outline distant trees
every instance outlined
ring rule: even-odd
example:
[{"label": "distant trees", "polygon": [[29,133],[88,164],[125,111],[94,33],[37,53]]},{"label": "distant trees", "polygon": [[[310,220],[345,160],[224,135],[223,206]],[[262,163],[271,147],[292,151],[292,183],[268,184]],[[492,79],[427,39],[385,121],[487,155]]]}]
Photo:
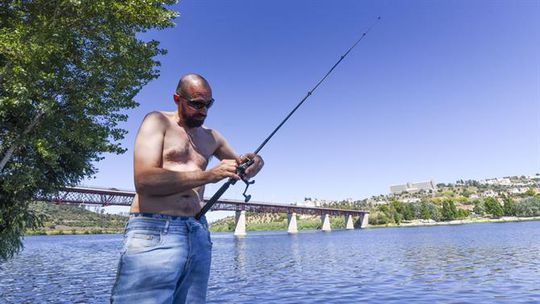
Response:
[{"label": "distant trees", "polygon": [[503,200],[503,212],[505,216],[512,216],[516,215],[516,207],[514,202],[512,198],[510,197],[504,197]]},{"label": "distant trees", "polygon": [[421,205],[420,210],[420,214],[422,219],[427,220],[431,218],[431,214],[429,208],[428,209],[428,204],[426,202],[422,202]]},{"label": "distant trees", "polygon": [[395,222],[397,223],[401,222],[401,219],[408,221],[418,218],[416,216],[415,208],[414,208],[413,204],[400,202],[400,201],[395,200],[390,203],[391,204],[395,212],[394,214],[394,218],[398,218],[400,220]]},{"label": "distant trees", "polygon": [[447,200],[443,201],[441,216],[442,214],[442,220],[446,221],[450,221],[456,219],[458,216],[458,212],[456,207],[453,201],[449,200]]},{"label": "distant trees", "polygon": [[404,221],[409,221],[419,219],[439,221],[443,220],[446,221],[463,218],[470,215],[469,211],[462,209],[458,209],[452,200],[448,199],[443,202],[441,207],[431,202],[424,201],[420,203],[405,203],[395,200],[394,200],[388,204],[376,206],[376,209],[371,211],[370,220],[370,224],[374,225],[395,224],[399,225]]},{"label": "distant trees", "polygon": [[523,200],[518,204],[516,204],[515,209],[515,215],[520,216],[526,217],[535,216],[540,216],[540,198],[536,197],[528,197]]},{"label": "distant trees", "polygon": [[500,217],[504,215],[504,210],[502,206],[496,199],[492,197],[487,197],[484,202],[485,208],[485,212],[492,215],[492,216],[497,218]]},{"label": "distant trees", "polygon": [[[540,216],[540,182],[523,177],[507,177],[513,184],[489,182],[482,183],[474,180],[459,180],[454,184],[438,183],[436,191],[427,191],[423,190],[412,193],[407,192],[396,194],[374,196],[367,200],[361,209],[370,210],[370,224],[397,224],[418,219],[440,221],[448,221],[465,218],[474,212],[475,216],[498,218],[505,216]],[[330,205],[338,208],[359,209],[359,201],[349,202],[342,201],[330,203]],[[515,187],[520,187],[518,182],[531,187],[525,192],[521,193],[521,188],[516,191]],[[381,205],[381,200],[388,203]]]},{"label": "distant trees", "polygon": [[474,204],[473,212],[479,216],[483,216],[485,213],[485,206],[483,202],[479,200],[476,200],[473,202]]}]

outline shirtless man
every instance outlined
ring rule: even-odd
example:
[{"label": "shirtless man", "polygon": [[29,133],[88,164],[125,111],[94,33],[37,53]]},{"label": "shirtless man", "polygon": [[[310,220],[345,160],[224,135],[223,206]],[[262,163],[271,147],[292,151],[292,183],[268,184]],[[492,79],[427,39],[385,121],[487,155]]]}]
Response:
[{"label": "shirtless man", "polygon": [[[116,303],[205,303],[210,268],[212,245],[205,216],[198,221],[194,217],[203,206],[204,185],[217,182],[225,178],[239,179],[236,173],[237,166],[247,158],[254,159],[254,163],[246,171],[246,177],[253,177],[263,166],[263,159],[251,152],[241,157],[236,154],[224,138],[216,131],[202,125],[214,101],[209,83],[201,75],[187,74],[180,79],[174,98],[177,108],[175,112],[151,112],[145,118],[136,137],[134,156],[134,171],[136,194],[131,207],[131,215],[126,228],[124,244],[112,293],[111,302]],[[205,170],[212,154],[221,162],[209,170]]]}]

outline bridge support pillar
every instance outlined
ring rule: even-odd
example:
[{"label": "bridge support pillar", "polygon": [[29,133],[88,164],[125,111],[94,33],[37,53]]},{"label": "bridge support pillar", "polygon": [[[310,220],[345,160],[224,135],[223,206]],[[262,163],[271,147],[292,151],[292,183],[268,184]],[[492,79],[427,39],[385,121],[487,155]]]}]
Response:
[{"label": "bridge support pillar", "polygon": [[323,214],[322,216],[321,214],[322,227],[321,231],[331,231],[330,218],[329,214]]},{"label": "bridge support pillar", "polygon": [[360,216],[357,223],[356,222],[357,227],[362,229],[367,227],[369,223],[369,213],[365,213],[361,215]]},{"label": "bridge support pillar", "polygon": [[345,221],[346,225],[345,229],[349,230],[353,230],[354,229],[353,216],[350,214],[345,216]]},{"label": "bridge support pillar", "polygon": [[246,234],[246,218],[245,211],[236,211],[236,217],[235,215],[236,223],[234,234],[236,236],[245,236]]},{"label": "bridge support pillar", "polygon": [[288,213],[288,232],[289,234],[293,234],[298,233],[296,214],[296,213],[292,212],[294,213]]}]

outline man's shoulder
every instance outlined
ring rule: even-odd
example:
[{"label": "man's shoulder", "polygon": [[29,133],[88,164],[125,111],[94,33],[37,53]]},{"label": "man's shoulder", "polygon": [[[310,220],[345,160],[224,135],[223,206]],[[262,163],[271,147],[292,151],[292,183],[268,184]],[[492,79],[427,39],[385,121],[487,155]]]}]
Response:
[{"label": "man's shoulder", "polygon": [[143,121],[153,121],[159,123],[166,124],[170,123],[171,120],[174,115],[174,112],[158,111],[153,111],[146,114]]},{"label": "man's shoulder", "polygon": [[221,140],[223,137],[217,130],[210,128],[204,125],[202,127],[205,132],[210,135],[216,140]]}]

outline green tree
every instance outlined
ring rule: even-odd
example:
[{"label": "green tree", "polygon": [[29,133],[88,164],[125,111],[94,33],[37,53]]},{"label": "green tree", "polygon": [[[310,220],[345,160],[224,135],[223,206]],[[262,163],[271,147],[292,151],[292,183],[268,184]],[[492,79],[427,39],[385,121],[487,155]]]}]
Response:
[{"label": "green tree", "polygon": [[468,217],[470,215],[470,211],[465,209],[457,209],[457,217],[458,219],[462,219]]},{"label": "green tree", "polygon": [[398,214],[399,215],[392,206],[392,204],[384,204],[386,205],[381,205],[377,208],[381,215],[379,216],[379,220],[381,224],[386,224],[395,223],[399,224],[401,220],[401,217],[399,216],[398,215],[396,219],[396,214]]},{"label": "green tree", "polygon": [[512,198],[510,197],[505,197],[503,200],[503,211],[504,215],[508,216],[512,216],[516,215],[516,207]]},{"label": "green tree", "polygon": [[504,213],[503,207],[501,205],[496,199],[492,197],[487,197],[484,202],[486,213],[490,214],[494,217],[501,217]]},{"label": "green tree", "polygon": [[421,218],[426,220],[431,218],[431,213],[429,209],[428,204],[426,202],[422,202],[420,208]]},{"label": "green tree", "polygon": [[404,220],[408,221],[413,220],[416,218],[415,215],[415,209],[413,204],[411,203],[406,203],[408,204],[404,204],[402,212],[403,218]]},{"label": "green tree", "polygon": [[394,212],[393,216],[394,222],[398,225],[400,225],[402,220],[402,215],[400,213],[396,212]]},{"label": "green tree", "polygon": [[152,29],[161,29],[172,26],[176,13],[166,7],[176,1],[126,0],[93,1],[89,0],[31,0],[25,1],[5,0],[0,3],[0,259],[6,259],[14,255],[22,246],[20,239],[26,229],[38,228],[41,224],[41,216],[28,209],[28,202],[38,193],[46,195],[66,185],[72,185],[94,174],[96,170],[93,164],[103,158],[103,153],[121,153],[125,151],[118,143],[127,132],[117,126],[128,118],[121,110],[137,107],[134,97],[144,85],[157,76],[159,63],[153,57],[165,53],[158,45],[157,41],[142,41],[135,34]]},{"label": "green tree", "polygon": [[441,214],[442,218],[444,221],[448,221],[453,220],[457,218],[458,214],[457,208],[452,200],[445,200],[443,203]]},{"label": "green tree", "polygon": [[479,216],[483,216],[485,213],[485,206],[483,202],[479,200],[476,200],[473,202],[474,204],[473,212]]},{"label": "green tree", "polygon": [[428,203],[428,207],[431,215],[431,219],[436,220],[434,221],[439,221],[442,219],[441,210],[436,204],[432,203]]},{"label": "green tree", "polygon": [[524,199],[516,205],[516,215],[519,216],[529,217],[532,216],[540,216],[540,198],[536,197],[529,197]]}]

